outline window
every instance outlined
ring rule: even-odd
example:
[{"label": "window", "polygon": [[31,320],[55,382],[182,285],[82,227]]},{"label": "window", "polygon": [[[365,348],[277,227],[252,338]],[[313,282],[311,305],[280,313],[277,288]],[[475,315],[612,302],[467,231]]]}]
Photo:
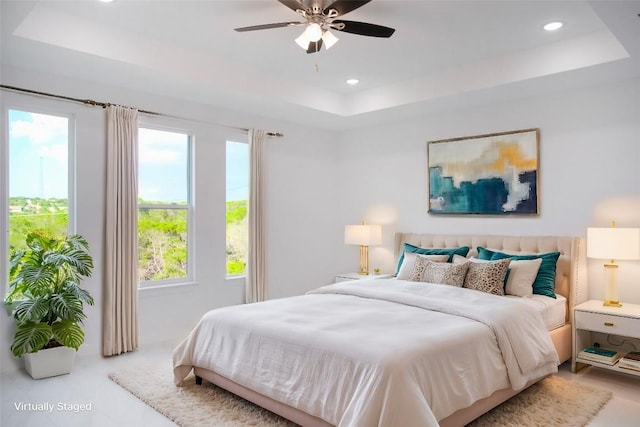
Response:
[{"label": "window", "polygon": [[9,257],[16,250],[26,249],[25,237],[30,231],[41,230],[52,235],[66,235],[71,227],[69,217],[70,210],[69,190],[71,181],[69,173],[70,133],[71,120],[67,117],[9,109],[8,113],[9,143],[9,213],[8,217],[9,233]]},{"label": "window", "polygon": [[227,275],[238,275],[245,274],[246,268],[248,248],[248,229],[247,204],[249,193],[249,148],[248,143],[226,141],[226,251],[227,259],[226,263]]},{"label": "window", "polygon": [[192,215],[190,166],[191,138],[187,133],[146,128],[140,127],[139,131],[138,208],[138,266],[139,280],[142,286],[192,281],[191,257],[191,220]]}]

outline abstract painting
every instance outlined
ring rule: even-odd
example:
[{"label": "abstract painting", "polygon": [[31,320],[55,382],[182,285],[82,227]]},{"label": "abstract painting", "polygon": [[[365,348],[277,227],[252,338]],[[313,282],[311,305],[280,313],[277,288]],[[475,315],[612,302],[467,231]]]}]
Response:
[{"label": "abstract painting", "polygon": [[428,142],[428,150],[429,214],[470,214],[491,215],[538,214],[538,151],[539,129],[527,129],[515,131],[435,141]]}]

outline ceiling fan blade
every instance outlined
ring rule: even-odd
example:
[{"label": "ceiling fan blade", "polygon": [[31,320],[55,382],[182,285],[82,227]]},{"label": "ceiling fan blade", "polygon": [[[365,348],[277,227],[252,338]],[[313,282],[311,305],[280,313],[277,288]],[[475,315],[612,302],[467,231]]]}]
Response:
[{"label": "ceiling fan blade", "polygon": [[303,24],[299,22],[283,22],[281,23],[276,23],[259,25],[237,28],[235,28],[235,31],[242,32],[260,30],[286,27],[291,26],[295,26]]},{"label": "ceiling fan blade", "polygon": [[295,12],[299,9],[305,10],[305,8],[299,1],[293,0],[278,0],[280,3],[287,7]]},{"label": "ceiling fan blade", "polygon": [[[389,38],[395,31],[395,29],[379,25],[355,21],[335,20],[331,23],[331,27],[339,31],[361,35],[374,37]],[[335,24],[344,24],[344,27],[340,29],[339,26],[334,27]]]},{"label": "ceiling fan blade", "polygon": [[308,54],[313,53],[319,52],[321,49],[323,42],[323,40],[321,39],[317,41],[319,42],[310,42],[307,51]]},{"label": "ceiling fan blade", "polygon": [[331,9],[336,9],[337,13],[336,17],[343,15],[356,9],[370,2],[372,0],[337,0],[323,10],[323,14],[327,15]]}]

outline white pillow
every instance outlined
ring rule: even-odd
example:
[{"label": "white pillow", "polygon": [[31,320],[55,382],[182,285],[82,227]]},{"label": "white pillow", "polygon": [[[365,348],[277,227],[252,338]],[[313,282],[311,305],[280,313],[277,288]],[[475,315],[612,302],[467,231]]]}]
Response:
[{"label": "white pillow", "polygon": [[397,275],[397,279],[405,280],[409,280],[411,276],[417,256],[419,256],[435,262],[445,262],[449,259],[449,255],[425,255],[414,253],[406,252],[405,250],[403,261]]},{"label": "white pillow", "polygon": [[523,297],[531,296],[533,293],[533,285],[542,262],[542,258],[536,258],[538,259],[526,260],[512,260],[509,266],[508,278],[506,283],[505,294],[512,295]]},{"label": "white pillow", "polygon": [[452,261],[453,264],[461,264],[466,262],[481,263],[485,263],[494,262],[489,260],[484,260],[473,257],[468,258],[457,254],[454,254]]},{"label": "white pillow", "polygon": [[474,262],[479,261],[477,258],[469,258],[456,254],[454,254],[452,259],[452,263],[455,264],[461,264],[465,262],[470,261]]}]

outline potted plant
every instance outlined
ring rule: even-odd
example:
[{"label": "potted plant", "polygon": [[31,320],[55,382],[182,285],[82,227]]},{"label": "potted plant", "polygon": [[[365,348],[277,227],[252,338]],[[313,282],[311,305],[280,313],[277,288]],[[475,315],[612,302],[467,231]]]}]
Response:
[{"label": "potted plant", "polygon": [[93,261],[89,251],[87,241],[81,236],[52,237],[43,232],[37,231],[28,234],[26,238],[27,250],[14,250],[10,256],[9,289],[5,302],[10,309],[16,322],[16,331],[10,348],[14,356],[24,358],[25,368],[33,378],[43,378],[67,373],[71,371],[75,354],[84,341],[84,333],[80,325],[86,317],[84,313],[84,304],[93,305],[94,301],[89,292],[80,287],[81,280],[91,275],[93,268]]}]

